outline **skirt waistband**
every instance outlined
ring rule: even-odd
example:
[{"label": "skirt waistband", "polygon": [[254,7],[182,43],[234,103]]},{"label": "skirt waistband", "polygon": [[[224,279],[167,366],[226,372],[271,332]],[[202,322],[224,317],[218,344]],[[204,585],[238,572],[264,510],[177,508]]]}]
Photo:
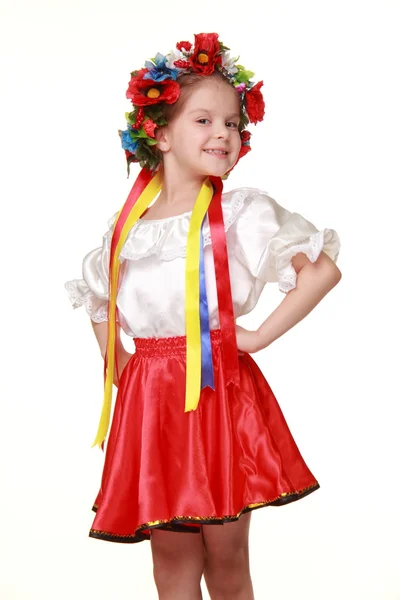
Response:
[{"label": "skirt waistband", "polygon": [[[156,338],[133,338],[135,345],[135,353],[139,356],[186,356],[186,336],[172,336],[174,337]],[[221,332],[220,328],[215,330],[211,330],[210,334],[212,347],[220,346],[221,342]]]}]

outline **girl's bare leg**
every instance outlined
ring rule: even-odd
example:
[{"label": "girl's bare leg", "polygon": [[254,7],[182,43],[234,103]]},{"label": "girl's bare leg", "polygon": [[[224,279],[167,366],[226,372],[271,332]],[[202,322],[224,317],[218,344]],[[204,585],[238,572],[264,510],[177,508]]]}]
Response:
[{"label": "girl's bare leg", "polygon": [[204,549],[202,535],[197,533],[180,533],[153,529],[151,537],[151,547],[153,559],[153,574],[160,600],[202,600],[200,584],[204,566]]},{"label": "girl's bare leg", "polygon": [[211,600],[254,600],[254,596],[249,567],[249,545],[248,540],[251,514],[250,512],[243,515],[236,521],[222,525],[202,525],[205,555],[204,576]]}]

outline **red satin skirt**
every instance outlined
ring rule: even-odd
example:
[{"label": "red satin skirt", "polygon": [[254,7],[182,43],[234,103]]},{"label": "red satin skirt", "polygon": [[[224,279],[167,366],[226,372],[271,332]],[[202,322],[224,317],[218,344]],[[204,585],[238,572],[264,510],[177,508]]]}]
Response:
[{"label": "red satin skirt", "polygon": [[295,501],[311,493],[320,487],[301,455],[270,386],[255,362],[248,353],[239,352],[240,386],[225,385],[221,362],[220,330],[211,331],[215,390],[208,387],[202,390],[196,411],[184,412],[186,372],[186,337],[135,339],[136,350],[122,372],[106,452],[101,487],[93,507],[96,514],[89,536],[115,542],[134,543],[149,539],[153,528],[182,532],[200,532],[201,524],[221,524],[238,520],[243,513],[265,506],[277,506]]}]

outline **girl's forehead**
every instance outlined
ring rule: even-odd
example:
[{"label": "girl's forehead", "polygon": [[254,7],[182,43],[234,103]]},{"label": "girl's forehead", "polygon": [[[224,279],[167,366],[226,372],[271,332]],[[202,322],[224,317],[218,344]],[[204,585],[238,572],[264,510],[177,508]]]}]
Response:
[{"label": "girl's forehead", "polygon": [[223,83],[222,84],[211,82],[206,82],[206,83],[198,85],[192,88],[185,104],[185,112],[191,112],[197,109],[206,109],[212,111],[218,111],[222,112],[229,111],[239,111],[239,99],[237,93],[234,89]]}]

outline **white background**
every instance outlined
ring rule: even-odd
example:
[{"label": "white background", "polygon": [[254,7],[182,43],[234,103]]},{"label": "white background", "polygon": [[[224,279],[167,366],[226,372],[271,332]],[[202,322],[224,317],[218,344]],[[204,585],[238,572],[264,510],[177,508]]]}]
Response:
[{"label": "white background", "polygon": [[[253,149],[224,185],[226,189],[246,185],[262,188],[289,210],[299,212],[318,227],[336,228],[343,244],[338,262],[343,280],[305,320],[255,357],[275,393],[306,462],[319,481],[322,488],[305,499],[283,507],[267,507],[252,513],[251,566],[256,598],[287,600],[399,600],[399,419],[398,224],[400,147],[399,40],[399,1],[327,1],[181,2],[106,0],[2,0],[1,5],[1,142],[2,371],[1,390],[0,597],[5,600],[95,600],[156,599],[149,542],[133,545],[115,544],[87,538],[94,515],[90,510],[100,482],[103,454],[91,447],[102,403],[102,360],[84,308],[73,312],[63,286],[66,280],[80,277],[82,256],[100,244],[109,219],[124,203],[138,170],[135,166],[129,180],[117,130],[125,127],[124,113],[131,106],[124,96],[131,72],[158,51],[165,53],[179,40],[193,40],[193,33],[216,31],[244,66],[256,72],[255,81],[263,79],[267,107],[265,120],[253,128]],[[284,297],[272,283],[266,288],[256,309],[240,323],[255,329]]]}]

